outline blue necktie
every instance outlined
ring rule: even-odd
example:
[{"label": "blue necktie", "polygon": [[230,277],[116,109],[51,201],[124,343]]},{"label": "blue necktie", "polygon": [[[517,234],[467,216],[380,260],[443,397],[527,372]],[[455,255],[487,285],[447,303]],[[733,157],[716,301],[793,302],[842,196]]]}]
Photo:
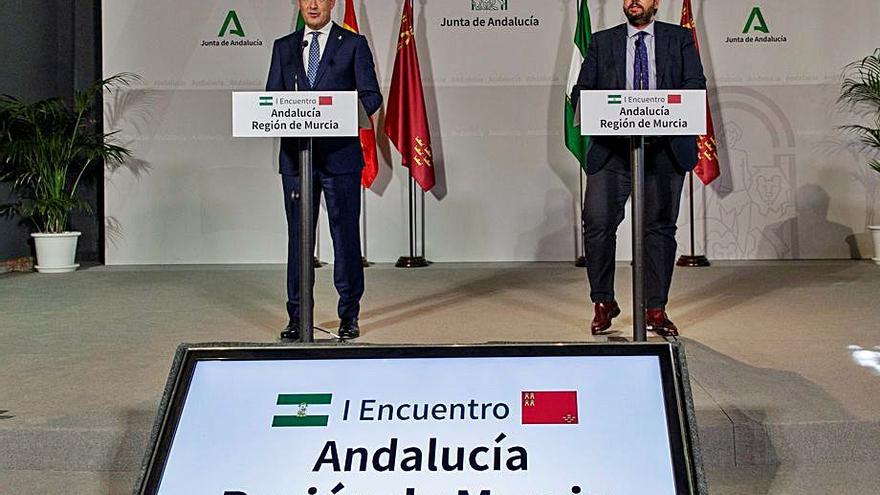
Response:
[{"label": "blue necktie", "polygon": [[633,89],[640,90],[645,90],[649,89],[649,64],[646,44],[645,39],[648,33],[642,31],[637,34],[635,54],[634,58]]},{"label": "blue necktie", "polygon": [[307,76],[311,86],[314,86],[317,73],[320,61],[320,46],[318,40],[318,36],[322,33],[315,31],[311,33],[312,40],[309,46],[309,64]]}]

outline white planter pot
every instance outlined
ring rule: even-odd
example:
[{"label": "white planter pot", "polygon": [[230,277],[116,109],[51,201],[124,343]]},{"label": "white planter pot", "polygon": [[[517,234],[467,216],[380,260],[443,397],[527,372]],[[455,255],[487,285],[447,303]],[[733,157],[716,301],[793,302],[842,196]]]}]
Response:
[{"label": "white planter pot", "polygon": [[75,256],[78,239],[82,232],[66,232],[62,233],[35,233],[31,234],[35,242],[37,261],[35,267],[39,273],[66,273],[75,271],[79,266],[75,261]]},{"label": "white planter pot", "polygon": [[872,226],[867,226],[872,235],[874,251],[874,257],[872,258],[876,265],[880,265],[880,225],[876,225]]}]

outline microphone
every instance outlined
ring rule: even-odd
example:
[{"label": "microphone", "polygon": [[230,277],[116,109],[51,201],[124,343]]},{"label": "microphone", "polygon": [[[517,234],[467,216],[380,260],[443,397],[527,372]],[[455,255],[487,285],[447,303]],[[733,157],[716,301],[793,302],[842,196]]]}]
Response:
[{"label": "microphone", "polygon": [[[299,91],[298,84],[298,74],[294,73],[294,91]],[[307,48],[309,44],[308,40],[303,40],[301,45],[303,49]]]}]

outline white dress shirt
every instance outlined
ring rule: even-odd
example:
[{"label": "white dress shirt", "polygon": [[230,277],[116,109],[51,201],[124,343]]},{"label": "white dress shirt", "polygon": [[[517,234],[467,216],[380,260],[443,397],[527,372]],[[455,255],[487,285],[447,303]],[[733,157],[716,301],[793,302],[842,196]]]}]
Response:
[{"label": "white dress shirt", "polygon": [[324,50],[328,41],[332,27],[334,23],[332,20],[319,30],[314,30],[306,26],[304,30],[304,35],[303,40],[308,42],[309,46],[302,47],[302,58],[304,65],[304,70],[308,75],[309,67],[309,53],[313,39],[313,35],[310,33],[317,32],[322,33],[317,36],[319,48],[319,60],[323,56]]},{"label": "white dress shirt", "polygon": [[655,89],[657,88],[655,44],[654,23],[653,21],[642,30],[640,30],[627,23],[627,29],[628,35],[627,39],[626,62],[626,89],[630,90],[634,89],[634,72],[635,50],[635,44],[638,32],[645,32],[648,34],[643,38],[646,46],[649,63],[649,78],[649,89]]}]

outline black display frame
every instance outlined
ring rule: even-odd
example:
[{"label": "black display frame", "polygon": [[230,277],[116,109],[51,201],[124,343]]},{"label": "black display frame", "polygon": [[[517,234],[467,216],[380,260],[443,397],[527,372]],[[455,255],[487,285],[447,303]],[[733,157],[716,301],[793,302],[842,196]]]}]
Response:
[{"label": "black display frame", "polygon": [[184,344],[179,347],[168,380],[151,437],[150,448],[145,456],[137,491],[141,495],[156,495],[173,441],[197,363],[204,361],[304,360],[347,359],[500,358],[581,356],[586,357],[609,356],[655,356],[659,361],[676,494],[702,495],[707,492],[700,454],[699,443],[683,346],[678,342],[662,343],[629,343],[625,344],[583,343],[392,346],[355,345],[202,344]]}]

